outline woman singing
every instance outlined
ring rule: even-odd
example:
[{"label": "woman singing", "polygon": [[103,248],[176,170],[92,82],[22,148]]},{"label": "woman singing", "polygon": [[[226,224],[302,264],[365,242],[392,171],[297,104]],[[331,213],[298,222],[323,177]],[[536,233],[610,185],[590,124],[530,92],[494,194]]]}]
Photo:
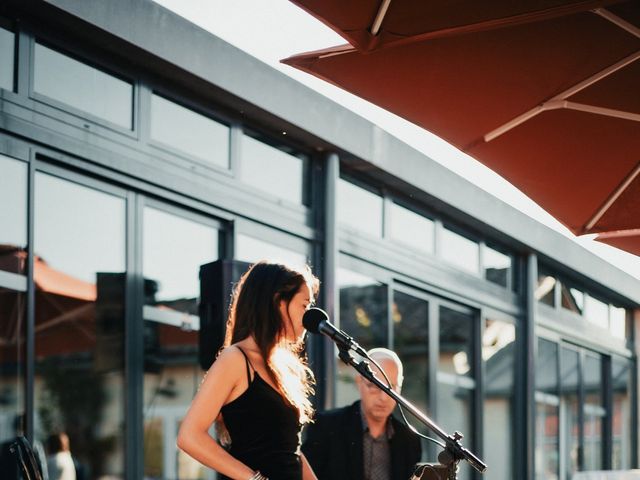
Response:
[{"label": "woman singing", "polygon": [[[224,349],[209,370],[180,428],[177,441],[178,447],[203,464],[234,480],[316,480],[315,476],[300,450],[300,432],[302,425],[310,421],[312,407],[308,397],[314,377],[300,355],[304,330],[302,323],[303,314],[313,304],[318,288],[318,281],[307,268],[303,271],[297,271],[281,264],[260,262],[251,267],[242,277],[236,289],[229,315]],[[225,449],[209,435],[208,430],[214,421]]]}]

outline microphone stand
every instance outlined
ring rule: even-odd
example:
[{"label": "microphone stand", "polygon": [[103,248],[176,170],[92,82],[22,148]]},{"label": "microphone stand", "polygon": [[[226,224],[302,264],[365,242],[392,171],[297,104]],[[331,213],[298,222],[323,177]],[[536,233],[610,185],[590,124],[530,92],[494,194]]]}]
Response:
[{"label": "microphone stand", "polygon": [[461,445],[460,440],[464,437],[459,431],[449,435],[416,407],[403,397],[377,378],[371,368],[368,360],[364,359],[358,362],[349,350],[338,345],[339,357],[343,362],[351,366],[370,382],[374,384],[386,394],[392,398],[444,441],[445,447],[438,456],[439,464],[419,464],[411,480],[417,479],[434,480],[457,480],[457,466],[460,460],[466,460],[473,468],[482,473],[487,469],[487,465],[470,451]]}]

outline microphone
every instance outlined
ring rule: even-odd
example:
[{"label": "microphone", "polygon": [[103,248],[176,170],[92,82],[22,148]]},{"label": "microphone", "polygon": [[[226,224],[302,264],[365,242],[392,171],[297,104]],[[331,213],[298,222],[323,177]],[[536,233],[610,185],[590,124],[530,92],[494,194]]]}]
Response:
[{"label": "microphone", "polygon": [[305,329],[310,332],[315,333],[319,333],[329,337],[335,342],[340,349],[345,350],[352,350],[362,357],[368,358],[367,352],[351,337],[343,331],[334,326],[329,320],[328,314],[324,310],[314,307],[305,312],[302,322]]}]

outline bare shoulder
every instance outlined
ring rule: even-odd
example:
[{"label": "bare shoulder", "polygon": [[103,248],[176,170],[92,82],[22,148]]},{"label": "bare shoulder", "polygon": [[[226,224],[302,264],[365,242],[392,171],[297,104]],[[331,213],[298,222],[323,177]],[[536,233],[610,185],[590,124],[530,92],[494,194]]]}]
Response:
[{"label": "bare shoulder", "polygon": [[245,362],[245,358],[240,348],[236,345],[231,345],[223,349],[212,365],[210,370],[217,369],[221,369],[228,370],[228,369],[241,371],[244,367]]}]

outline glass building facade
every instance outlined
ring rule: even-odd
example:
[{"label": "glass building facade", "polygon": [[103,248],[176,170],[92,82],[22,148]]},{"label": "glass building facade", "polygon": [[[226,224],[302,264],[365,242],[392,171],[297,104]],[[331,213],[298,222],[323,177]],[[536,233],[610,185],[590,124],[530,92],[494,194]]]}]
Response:
[{"label": "glass building facade", "polygon": [[[385,135],[395,149],[369,156],[369,137],[352,132],[376,128],[211,36],[146,1],[130,12],[126,0],[116,0],[111,11],[40,3],[28,13],[10,1],[0,14],[0,443],[24,433],[45,457],[48,437],[65,431],[83,479],[215,479],[215,474],[175,449],[175,438],[181,421],[205,373],[199,364],[199,266],[221,259],[253,262],[263,258],[312,266],[322,281],[320,305],[363,346],[394,348],[406,366],[403,394],[448,432],[462,431],[465,445],[485,460],[490,469],[482,476],[462,463],[460,479],[571,479],[576,471],[638,468],[636,329],[640,282],[578,250],[579,248],[450,173],[432,170],[437,177],[431,185],[395,166],[408,161],[429,169],[434,162]],[[343,406],[357,399],[353,371],[338,361],[332,345],[321,338],[310,338],[309,354],[318,378],[317,409]],[[224,62],[225,74],[172,54],[190,49]],[[299,97],[320,106],[316,124],[299,110]],[[115,27],[124,16],[139,28],[135,42]],[[477,202],[508,215],[493,220],[472,209]],[[424,461],[436,459],[438,448],[425,442]],[[331,129],[332,114],[346,122],[340,132]],[[173,42],[157,42],[158,30]],[[248,66],[263,74],[252,78]],[[517,232],[535,228],[536,236]],[[454,202],[467,197],[469,207]],[[575,254],[586,262],[568,261]]]}]

